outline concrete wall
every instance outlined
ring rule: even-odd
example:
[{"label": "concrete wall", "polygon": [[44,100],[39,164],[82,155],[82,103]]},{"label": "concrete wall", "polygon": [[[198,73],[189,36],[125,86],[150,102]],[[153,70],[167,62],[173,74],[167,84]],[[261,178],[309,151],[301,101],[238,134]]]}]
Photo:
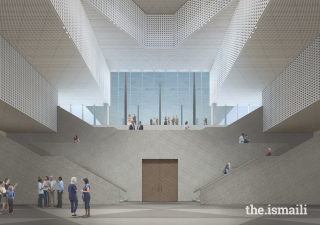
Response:
[{"label": "concrete wall", "polygon": [[306,204],[310,205],[315,204],[320,204],[319,185],[320,187],[320,173],[318,168],[320,157],[319,145],[320,143],[320,136],[317,136],[282,155],[274,157],[261,157],[229,174],[224,176],[212,184],[206,187],[201,190],[201,204]]},{"label": "concrete wall", "polygon": [[[8,134],[9,138],[27,147],[31,144],[51,155],[62,156],[128,191],[128,201],[142,201],[142,159],[179,159],[179,201],[190,201],[193,197],[193,191],[205,184],[220,177],[225,164],[230,162],[234,169],[256,158],[265,154],[267,148],[271,147],[274,153],[292,148],[298,144],[312,137],[312,134],[263,134],[262,129],[262,107],[230,126],[223,128],[207,128],[203,130],[191,131],[158,130],[148,131],[126,131],[103,127],[99,128],[91,126],[59,107],[58,112],[58,132],[50,134]],[[251,136],[252,144],[238,144],[238,138],[241,132],[246,132]],[[73,134],[80,136],[80,144],[73,144]]]},{"label": "concrete wall", "polygon": [[[119,189],[97,176],[60,156],[40,156],[5,137],[0,135],[0,149],[1,161],[0,180],[4,180],[6,178],[10,178],[12,184],[19,183],[15,190],[15,204],[37,204],[38,195],[37,186],[37,177],[40,176],[44,179],[45,176],[53,175],[55,180],[57,180],[59,176],[62,176],[64,183],[63,204],[69,204],[67,187],[70,182],[71,177],[77,177],[78,181],[76,184],[79,191],[84,186],[82,180],[82,179],[86,177],[88,178],[91,185],[91,204],[119,204]],[[79,203],[81,205],[81,193],[78,193]]]},{"label": "concrete wall", "polygon": [[6,132],[0,130],[0,135],[4,136],[5,138],[6,136]]}]

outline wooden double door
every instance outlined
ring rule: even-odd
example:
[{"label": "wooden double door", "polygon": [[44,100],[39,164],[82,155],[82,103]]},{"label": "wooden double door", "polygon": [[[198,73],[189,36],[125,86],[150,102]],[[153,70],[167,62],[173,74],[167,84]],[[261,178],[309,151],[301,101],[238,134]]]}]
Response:
[{"label": "wooden double door", "polygon": [[178,159],[142,159],[142,201],[178,201]]}]

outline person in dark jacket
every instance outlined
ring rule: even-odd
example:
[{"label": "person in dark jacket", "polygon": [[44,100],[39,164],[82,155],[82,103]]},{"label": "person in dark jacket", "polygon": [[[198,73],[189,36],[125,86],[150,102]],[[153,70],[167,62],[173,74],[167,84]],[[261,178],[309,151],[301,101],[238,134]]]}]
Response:
[{"label": "person in dark jacket", "polygon": [[142,126],[141,121],[139,121],[139,124],[137,126],[137,130],[143,130],[143,124]]},{"label": "person in dark jacket", "polygon": [[129,130],[135,130],[135,126],[133,121],[132,120],[130,127],[129,125]]},{"label": "person in dark jacket", "polygon": [[77,182],[77,178],[76,177],[72,177],[71,179],[71,183],[68,186],[69,199],[71,204],[71,209],[72,217],[74,218],[78,217],[76,213],[76,212],[78,205],[77,188],[75,184]]}]

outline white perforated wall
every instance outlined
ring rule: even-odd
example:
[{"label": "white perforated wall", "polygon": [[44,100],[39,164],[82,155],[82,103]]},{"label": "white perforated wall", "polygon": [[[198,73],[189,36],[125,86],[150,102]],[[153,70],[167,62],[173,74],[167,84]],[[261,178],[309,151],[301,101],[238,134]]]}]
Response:
[{"label": "white perforated wall", "polygon": [[320,37],[318,37],[272,82],[262,93],[263,113],[263,129],[266,131],[276,125],[310,105],[320,100]]},{"label": "white perforated wall", "polygon": [[209,105],[215,102],[218,92],[228,75],[236,60],[248,39],[254,30],[257,23],[262,14],[270,0],[240,0],[238,5],[236,9],[224,38],[214,62],[210,71],[210,100]]},{"label": "white perforated wall", "polygon": [[57,116],[58,94],[55,88],[48,83],[13,47],[1,36],[0,37],[0,99],[10,105],[54,131],[57,131]]},{"label": "white perforated wall", "polygon": [[177,45],[195,31],[204,25],[213,17],[217,14],[230,3],[235,0],[189,0],[174,14],[176,27],[175,28],[175,44]]},{"label": "white perforated wall", "polygon": [[204,25],[214,16],[230,3],[237,0],[189,0],[174,14],[146,14],[131,0],[84,0],[91,4],[111,21],[137,40],[142,45],[147,48],[171,48],[176,46],[195,31]]},{"label": "white perforated wall", "polygon": [[[76,46],[84,60],[97,83],[105,99],[105,103],[111,105],[110,96],[110,71],[91,26],[84,9],[82,4],[80,0],[50,0],[62,21],[66,29]],[[109,1],[114,4],[118,4],[118,1]]]}]

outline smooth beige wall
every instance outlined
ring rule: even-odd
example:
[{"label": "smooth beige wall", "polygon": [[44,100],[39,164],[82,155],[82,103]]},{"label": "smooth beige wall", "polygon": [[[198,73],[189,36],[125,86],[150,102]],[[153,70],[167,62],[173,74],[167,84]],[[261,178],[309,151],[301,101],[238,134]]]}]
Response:
[{"label": "smooth beige wall", "polygon": [[320,135],[320,130],[317,131],[313,133],[313,137],[317,137],[316,136]]},{"label": "smooth beige wall", "polygon": [[6,135],[7,137],[6,132],[0,130],[0,134],[6,137]]}]

